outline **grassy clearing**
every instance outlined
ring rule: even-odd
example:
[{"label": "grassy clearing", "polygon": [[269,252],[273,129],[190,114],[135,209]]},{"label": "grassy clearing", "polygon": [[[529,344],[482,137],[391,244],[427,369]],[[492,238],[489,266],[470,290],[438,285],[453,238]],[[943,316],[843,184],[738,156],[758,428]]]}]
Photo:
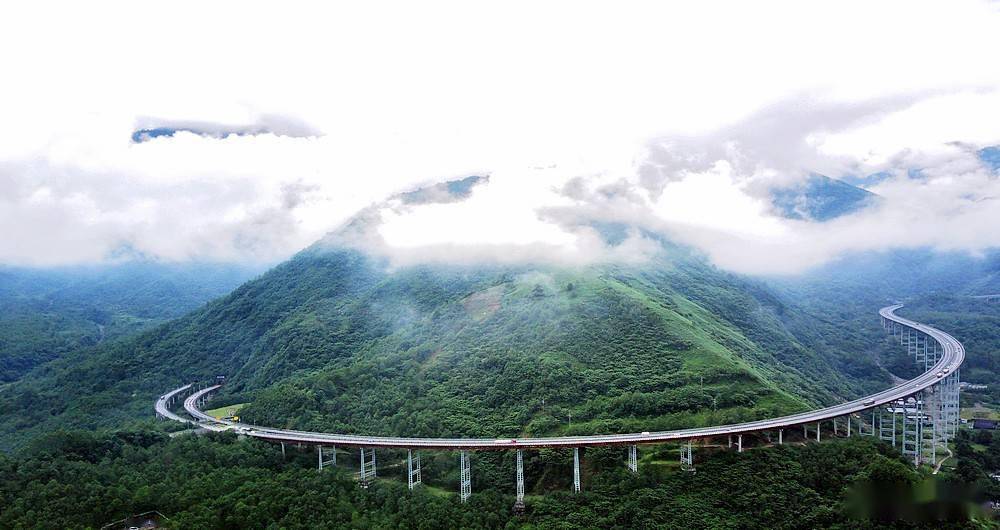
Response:
[{"label": "grassy clearing", "polygon": [[993,409],[985,406],[978,402],[974,407],[962,408],[960,410],[960,417],[964,419],[991,419],[995,420],[1000,419],[1000,413]]},{"label": "grassy clearing", "polygon": [[208,414],[217,419],[220,419],[224,417],[231,417],[236,413],[248,403],[239,403],[205,411]]}]

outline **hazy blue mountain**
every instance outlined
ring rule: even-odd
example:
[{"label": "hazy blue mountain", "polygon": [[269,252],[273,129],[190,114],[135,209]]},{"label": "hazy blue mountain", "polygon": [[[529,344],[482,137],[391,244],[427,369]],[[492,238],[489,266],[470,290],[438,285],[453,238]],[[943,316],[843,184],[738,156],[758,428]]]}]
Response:
[{"label": "hazy blue mountain", "polygon": [[0,267],[0,382],[12,381],[38,365],[70,352],[145,329],[181,315],[212,299],[224,294],[261,271],[259,266],[204,263],[172,264],[138,261],[109,265],[82,266],[39,269],[29,268]]},{"label": "hazy blue mountain", "polygon": [[871,204],[878,199],[877,195],[866,190],[839,180],[817,174],[811,174],[805,181],[794,186],[773,190],[771,196],[772,204],[779,214],[787,218],[825,221],[857,211]]}]

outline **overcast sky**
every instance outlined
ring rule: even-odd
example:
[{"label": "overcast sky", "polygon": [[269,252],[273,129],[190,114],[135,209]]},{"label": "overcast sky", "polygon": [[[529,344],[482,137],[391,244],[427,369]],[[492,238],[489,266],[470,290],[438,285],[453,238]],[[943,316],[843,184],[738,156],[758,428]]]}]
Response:
[{"label": "overcast sky", "polygon": [[[378,218],[377,247],[402,259],[423,260],[457,256],[494,259],[550,258],[571,261],[642,259],[650,243],[637,231],[621,247],[609,248],[586,226],[586,220],[624,221],[698,247],[722,267],[748,273],[797,272],[848,252],[897,246],[925,246],[974,252],[1000,244],[1000,181],[975,155],[980,147],[1000,144],[1000,4],[993,2],[700,2],[684,7],[663,3],[575,2],[358,3],[352,7],[253,2],[87,3],[22,2],[0,8],[0,264],[39,266],[100,262],[133,252],[163,260],[275,261],[288,257],[367,207]],[[875,207],[828,223],[777,218],[766,197],[814,171],[833,176],[866,175],[880,171],[893,175],[869,188],[885,199]],[[469,175],[490,175],[465,201],[416,205],[389,199],[402,191]],[[172,136],[133,139],[134,131],[161,127],[183,129]]]}]

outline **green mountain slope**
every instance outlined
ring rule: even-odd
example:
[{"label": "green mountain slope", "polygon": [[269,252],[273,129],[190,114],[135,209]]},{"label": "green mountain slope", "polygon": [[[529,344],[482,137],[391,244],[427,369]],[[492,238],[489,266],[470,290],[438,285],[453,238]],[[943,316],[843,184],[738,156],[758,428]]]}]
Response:
[{"label": "green mountain slope", "polygon": [[67,353],[150,328],[184,314],[209,300],[225,294],[260,271],[259,267],[215,263],[165,264],[150,262],[127,262],[122,264],[38,269],[0,267],[0,383],[13,381],[35,367]]},{"label": "green mountain slope", "polygon": [[[761,285],[717,270],[682,249],[666,246],[661,257],[640,266],[594,266],[582,268],[487,266],[390,268],[386,263],[353,250],[317,245],[205,307],[146,333],[61,359],[0,391],[0,439],[7,450],[33,435],[59,427],[118,426],[151,416],[152,397],[178,383],[227,373],[229,398],[252,401],[243,416],[260,423],[359,432],[436,435],[502,435],[661,429],[741,420],[792,411],[858,394],[868,386],[885,386],[885,375],[857,353],[824,343],[823,337],[843,332],[830,324],[800,322],[797,311]],[[854,382],[842,374],[859,373],[868,377]]]}]

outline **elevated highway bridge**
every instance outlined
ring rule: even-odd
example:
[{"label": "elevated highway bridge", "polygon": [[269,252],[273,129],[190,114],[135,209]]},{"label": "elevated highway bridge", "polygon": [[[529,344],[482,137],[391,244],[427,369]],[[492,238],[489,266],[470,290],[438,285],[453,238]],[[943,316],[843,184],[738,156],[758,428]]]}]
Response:
[{"label": "elevated highway bridge", "polygon": [[[195,424],[212,430],[233,430],[243,435],[283,444],[312,445],[317,446],[318,466],[336,465],[336,446],[360,448],[362,464],[358,476],[364,485],[376,476],[375,449],[408,449],[409,484],[412,489],[420,480],[419,450],[460,451],[462,501],[471,493],[470,451],[495,450],[516,451],[518,504],[523,506],[523,478],[522,451],[526,449],[570,448],[574,450],[574,489],[580,491],[579,448],[616,445],[629,447],[627,467],[635,472],[637,468],[637,445],[682,442],[680,459],[683,468],[693,468],[692,442],[726,436],[731,448],[735,436],[737,452],[743,450],[743,435],[766,432],[775,435],[780,445],[787,429],[802,428],[805,437],[820,438],[824,423],[834,434],[878,436],[896,446],[917,465],[937,462],[937,448],[945,448],[958,429],[959,369],[965,358],[964,346],[952,336],[933,327],[895,315],[902,303],[880,309],[879,313],[883,328],[903,345],[923,372],[916,377],[871,395],[828,407],[779,417],[733,424],[668,431],[576,436],[511,438],[437,438],[374,436],[303,431],[256,426],[225,419],[217,419],[203,412],[200,407],[222,385],[214,385],[199,389],[186,385],[161,396],[156,403],[156,412],[162,417]],[[185,394],[183,408],[193,419],[185,419],[170,411],[169,405]]]}]

